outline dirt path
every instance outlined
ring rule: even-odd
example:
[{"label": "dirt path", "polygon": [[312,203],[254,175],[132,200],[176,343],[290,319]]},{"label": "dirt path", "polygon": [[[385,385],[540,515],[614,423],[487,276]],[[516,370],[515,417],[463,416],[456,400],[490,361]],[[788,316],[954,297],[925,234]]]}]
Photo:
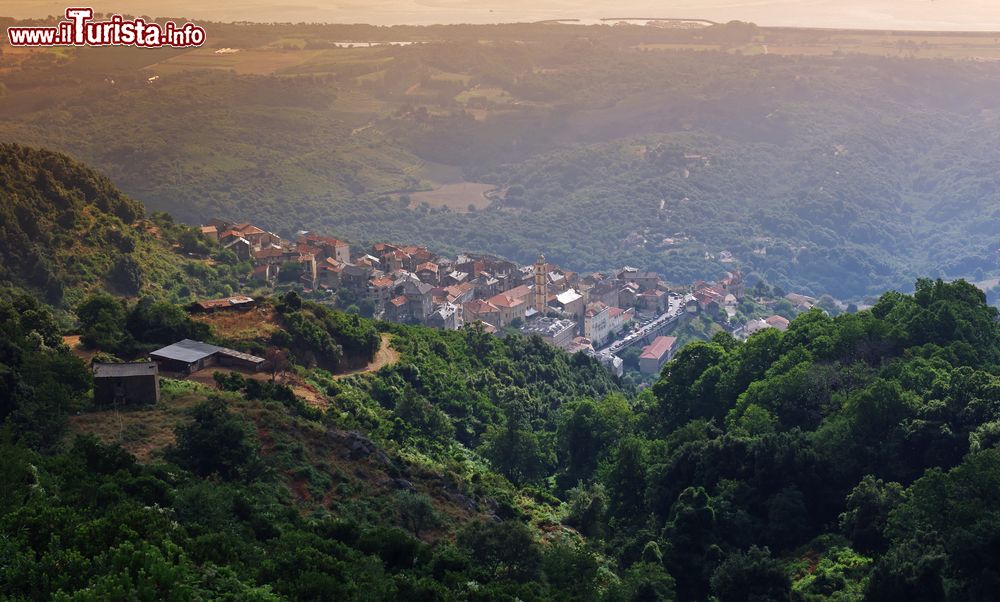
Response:
[{"label": "dirt path", "polygon": [[[318,409],[325,410],[329,408],[329,401],[323,393],[290,371],[277,375],[276,382],[290,387],[295,394],[305,401],[307,405]],[[396,363],[400,356],[399,352],[391,348],[392,337],[388,334],[382,334],[380,347],[372,362],[363,367],[340,374],[334,375],[335,380],[357,375],[375,372],[385,366]],[[212,387],[218,386],[213,377],[214,372],[230,373],[236,372],[249,379],[264,381],[271,379],[270,373],[264,372],[253,373],[243,370],[219,366],[214,366],[191,375],[179,376],[184,379],[196,382]]]},{"label": "dirt path", "polygon": [[394,364],[399,361],[400,356],[399,352],[391,348],[392,335],[388,334],[382,334],[380,347],[372,362],[362,368],[335,375],[334,379],[341,379],[360,374],[375,372],[385,366]]},{"label": "dirt path", "polygon": [[63,343],[67,345],[75,356],[82,360],[89,365],[91,361],[97,353],[96,351],[84,349],[81,345],[80,335],[63,336]]}]

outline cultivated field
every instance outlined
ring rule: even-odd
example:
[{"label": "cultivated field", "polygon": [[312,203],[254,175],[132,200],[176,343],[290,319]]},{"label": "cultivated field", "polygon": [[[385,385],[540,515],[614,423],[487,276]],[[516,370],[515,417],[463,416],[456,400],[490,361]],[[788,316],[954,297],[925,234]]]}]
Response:
[{"label": "cultivated field", "polygon": [[484,194],[495,187],[489,184],[466,182],[452,184],[446,184],[434,190],[414,193],[410,196],[414,204],[426,203],[432,208],[444,206],[455,212],[469,212],[469,205],[474,206],[476,210],[484,209],[490,204],[490,200]]}]

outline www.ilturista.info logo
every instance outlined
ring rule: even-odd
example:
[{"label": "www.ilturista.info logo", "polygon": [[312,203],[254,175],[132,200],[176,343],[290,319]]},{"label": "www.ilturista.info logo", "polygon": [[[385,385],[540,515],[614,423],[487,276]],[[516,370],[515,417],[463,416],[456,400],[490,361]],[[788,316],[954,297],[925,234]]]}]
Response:
[{"label": "www.ilturista.info logo", "polygon": [[93,21],[94,11],[90,8],[67,8],[65,12],[67,20],[59,22],[56,26],[40,27],[8,27],[8,38],[12,46],[133,46],[149,48],[164,47],[190,47],[201,46],[205,40],[205,30],[201,27],[188,22],[179,27],[173,22],[160,23],[147,22],[140,18],[127,20],[120,15],[113,15],[107,21]]}]

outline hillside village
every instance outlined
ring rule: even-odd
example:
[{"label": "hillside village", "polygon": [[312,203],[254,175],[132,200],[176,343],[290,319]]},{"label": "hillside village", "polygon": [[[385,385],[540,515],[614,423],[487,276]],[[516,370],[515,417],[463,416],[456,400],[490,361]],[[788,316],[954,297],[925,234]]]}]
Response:
[{"label": "hillside village", "polygon": [[[205,237],[253,265],[251,283],[271,287],[289,284],[309,294],[351,302],[375,319],[454,330],[475,323],[498,337],[513,329],[569,351],[594,355],[612,372],[621,377],[624,363],[618,354],[630,347],[642,345],[639,367],[642,373],[656,374],[677,350],[676,337],[667,336],[680,321],[699,315],[709,316],[732,334],[744,337],[765,328],[787,329],[788,319],[778,314],[741,324],[733,320],[738,304],[748,295],[741,272],[733,270],[717,282],[698,281],[684,286],[667,283],[657,274],[626,266],[613,273],[580,274],[551,263],[541,255],[533,265],[522,265],[490,254],[468,253],[452,258],[440,256],[423,246],[379,242],[366,249],[353,247],[346,241],[301,230],[293,242],[253,225],[215,220],[199,228]],[[196,303],[198,311],[214,311],[247,303],[246,296]],[[816,299],[791,293],[785,297],[799,312],[814,306]]]}]

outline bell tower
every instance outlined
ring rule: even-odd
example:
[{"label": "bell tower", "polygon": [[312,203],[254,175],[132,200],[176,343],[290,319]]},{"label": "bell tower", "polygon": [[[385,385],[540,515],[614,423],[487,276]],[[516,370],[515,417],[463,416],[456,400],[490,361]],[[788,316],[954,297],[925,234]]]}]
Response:
[{"label": "bell tower", "polygon": [[544,255],[539,255],[534,267],[534,301],[533,306],[540,315],[544,316],[547,306],[548,290],[548,265],[545,260]]}]

